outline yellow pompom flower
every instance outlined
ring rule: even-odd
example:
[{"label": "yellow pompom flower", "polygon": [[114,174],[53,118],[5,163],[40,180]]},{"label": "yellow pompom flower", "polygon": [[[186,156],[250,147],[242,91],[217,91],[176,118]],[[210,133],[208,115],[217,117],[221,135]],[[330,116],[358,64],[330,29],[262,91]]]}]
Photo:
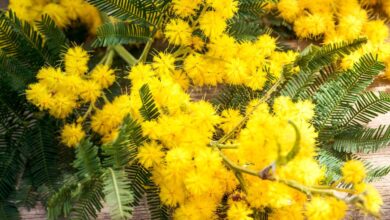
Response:
[{"label": "yellow pompom flower", "polygon": [[160,186],[160,191],[159,195],[161,200],[163,204],[173,207],[174,207],[178,204],[182,204],[185,200],[185,198],[186,196],[184,187],[180,185],[176,186],[177,185],[169,185],[165,184]]},{"label": "yellow pompom flower", "polygon": [[199,7],[202,0],[173,0],[172,3],[173,11],[174,9],[175,13],[181,17],[187,17],[195,14],[196,11]]},{"label": "yellow pompom flower", "polygon": [[220,15],[216,12],[212,11],[207,11],[209,12],[205,12],[199,19],[199,22],[200,28],[204,33],[207,36],[211,38],[215,38],[221,35],[225,30],[227,26],[226,20]]},{"label": "yellow pompom flower", "polygon": [[265,56],[270,56],[272,53],[276,48],[276,39],[267,34],[266,34],[259,36],[259,37],[255,43],[256,48]]},{"label": "yellow pompom flower", "polygon": [[307,219],[314,220],[330,220],[328,219],[340,220],[344,217],[347,207],[345,203],[337,200],[338,199],[327,197],[319,197],[317,196],[312,198],[310,202],[306,203],[305,209],[306,208],[304,213],[307,218]]},{"label": "yellow pompom flower", "polygon": [[36,83],[34,84],[30,84],[28,89],[26,91],[26,96],[27,100],[37,106],[40,110],[44,110],[50,108],[53,104],[52,96],[46,86],[40,83]]},{"label": "yellow pompom flower", "polygon": [[223,110],[221,114],[221,123],[219,127],[226,133],[230,132],[240,122],[243,118],[244,117],[240,114],[239,110],[231,109],[225,109],[227,110]]},{"label": "yellow pompom flower", "polygon": [[65,0],[59,0],[59,4],[63,7],[65,8],[69,18],[72,20],[76,20],[80,15],[82,15],[83,10],[82,3],[83,5],[83,0],[71,0],[73,1]]},{"label": "yellow pompom flower", "polygon": [[74,97],[70,95],[67,95],[59,93],[52,96],[52,103],[53,103],[50,107],[49,112],[50,114],[57,118],[62,119],[66,118],[71,112],[72,114],[73,109],[76,108],[77,104]]},{"label": "yellow pompom flower", "polygon": [[165,30],[165,34],[168,39],[169,43],[176,45],[184,45],[186,46],[190,44],[191,40],[192,30],[189,24],[183,20],[179,19],[173,19],[166,25]]},{"label": "yellow pompom flower", "polygon": [[154,142],[152,142],[145,144],[139,148],[139,151],[137,157],[138,158],[140,163],[146,168],[150,168],[161,163],[163,155],[165,154],[162,151],[162,146],[153,141]]},{"label": "yellow pompom flower", "polygon": [[52,91],[56,91],[60,86],[64,80],[65,76],[62,72],[60,68],[48,67],[42,67],[44,68],[40,69],[36,77],[39,81],[41,83],[45,85],[48,89]]},{"label": "yellow pompom flower", "polygon": [[375,21],[370,21],[366,22],[363,28],[363,32],[368,39],[369,40],[373,43],[375,44],[379,44],[383,42],[388,38],[389,34],[389,29],[387,25],[381,20],[373,20]]},{"label": "yellow pompom flower", "polygon": [[242,202],[237,202],[232,204],[231,204],[227,212],[227,219],[230,220],[252,220],[253,218],[248,216],[254,212],[244,203]]},{"label": "yellow pompom flower", "polygon": [[281,0],[277,3],[277,7],[279,11],[281,16],[287,21],[289,22],[293,22],[296,18],[300,12],[300,8],[297,0]]},{"label": "yellow pompom flower", "polygon": [[355,160],[351,160],[346,162],[345,162],[342,168],[341,169],[342,175],[345,182],[350,183],[356,184],[361,182],[365,179],[366,175],[366,171],[364,165],[361,161]]},{"label": "yellow pompom flower", "polygon": [[70,21],[68,17],[67,12],[65,9],[65,8],[58,4],[54,3],[49,3],[43,8],[42,13],[42,14],[46,14],[50,16],[54,21],[58,27],[63,28],[70,24]]},{"label": "yellow pompom flower", "polygon": [[347,15],[340,17],[339,24],[338,22],[337,30],[342,37],[346,40],[352,40],[359,37],[360,34],[363,28],[363,26],[367,19],[367,15],[366,15],[364,10],[360,10],[364,13],[363,14],[353,15]]},{"label": "yellow pompom flower", "polygon": [[225,19],[229,19],[233,17],[238,10],[238,1],[234,0],[206,0],[206,3],[213,7],[218,14]]},{"label": "yellow pompom flower", "polygon": [[258,69],[256,70],[251,72],[248,76],[246,83],[246,85],[250,88],[254,90],[262,90],[267,80],[267,76],[266,78],[267,73],[264,71],[260,69]]},{"label": "yellow pompom flower", "polygon": [[299,204],[296,204],[288,206],[278,209],[273,209],[269,216],[269,220],[305,220],[303,213],[302,206]]},{"label": "yellow pompom flower", "polygon": [[375,215],[379,215],[381,206],[383,205],[383,201],[380,194],[379,193],[376,188],[371,185],[367,185],[364,193],[363,200],[363,205],[366,210]]},{"label": "yellow pompom flower", "polygon": [[85,136],[85,131],[84,133],[82,126],[79,124],[74,124],[66,124],[62,130],[61,133],[61,142],[65,144],[65,145],[69,147],[73,147],[77,145]]},{"label": "yellow pompom flower", "polygon": [[181,71],[177,70],[175,71],[174,71],[172,75],[172,79],[181,86],[181,87],[185,92],[189,87],[190,83],[188,77]]},{"label": "yellow pompom flower", "polygon": [[89,81],[84,81],[80,95],[80,96],[84,101],[89,102],[95,102],[101,95],[102,94],[101,87],[98,83],[94,82],[95,81],[87,80]]},{"label": "yellow pompom flower", "polygon": [[119,134],[119,133],[118,129],[113,129],[115,130],[112,130],[108,133],[104,135],[101,139],[101,142],[104,144],[112,142],[116,140]]},{"label": "yellow pompom flower", "polygon": [[240,84],[246,81],[248,77],[248,66],[246,62],[237,58],[231,58],[233,59],[229,59],[225,66],[226,76],[226,82],[232,84]]},{"label": "yellow pompom flower", "polygon": [[90,76],[92,80],[96,82],[101,88],[107,88],[113,84],[115,80],[115,77],[114,70],[110,69],[109,66],[101,64],[101,65],[96,66],[93,71],[92,71]]},{"label": "yellow pompom flower", "polygon": [[166,74],[169,75],[175,68],[175,59],[171,54],[165,53],[160,52],[157,56],[154,56],[152,66],[158,73],[162,75]]},{"label": "yellow pompom flower", "polygon": [[200,37],[196,36],[192,36],[190,42],[191,46],[194,50],[198,51],[202,50],[205,44],[204,42]]},{"label": "yellow pompom flower", "polygon": [[88,65],[89,57],[87,52],[79,46],[75,46],[77,47],[70,48],[65,55],[64,59],[65,61],[65,65],[66,73],[72,75],[81,75],[88,71]]},{"label": "yellow pompom flower", "polygon": [[109,134],[119,126],[122,122],[126,115],[130,114],[130,106],[131,108],[130,98],[126,95],[117,96],[112,103],[106,103],[101,110],[96,111],[96,112],[91,118],[91,126],[92,130],[103,136]]},{"label": "yellow pompom flower", "polygon": [[304,38],[315,37],[324,33],[331,28],[333,28],[334,24],[332,20],[332,18],[327,15],[323,14],[311,14],[309,15],[300,17],[294,21],[294,29],[296,33],[299,37]]},{"label": "yellow pompom flower", "polygon": [[292,196],[289,192],[290,189],[287,186],[277,182],[273,182],[268,180],[256,180],[252,185],[248,187],[247,194],[247,201],[250,203],[251,207],[262,209],[266,207],[275,208],[279,208],[290,205],[292,200]]},{"label": "yellow pompom flower", "polygon": [[151,80],[156,74],[152,68],[152,66],[153,65],[140,63],[132,67],[129,73],[128,78],[130,79],[133,86],[133,88],[139,88],[146,83],[150,83]]},{"label": "yellow pompom flower", "polygon": [[213,179],[212,176],[208,175],[206,174],[208,173],[194,171],[190,171],[186,176],[184,180],[185,186],[188,191],[192,194],[196,196],[199,196],[208,193],[212,188]]}]

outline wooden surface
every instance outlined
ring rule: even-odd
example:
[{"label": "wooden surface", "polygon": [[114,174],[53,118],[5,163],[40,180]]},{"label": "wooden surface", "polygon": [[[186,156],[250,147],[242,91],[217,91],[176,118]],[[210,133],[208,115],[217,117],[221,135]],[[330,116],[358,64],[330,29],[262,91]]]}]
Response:
[{"label": "wooden surface", "polygon": [[[380,192],[384,201],[384,204],[382,208],[382,219],[390,220],[390,175],[388,175],[381,180],[374,183],[376,187]],[[375,165],[382,166],[390,165],[390,146],[377,152],[366,155],[360,155],[365,159]],[[369,90],[386,92],[390,93],[390,81],[382,78],[375,81]],[[380,125],[390,125],[390,112],[379,116],[367,125],[374,128]]]}]

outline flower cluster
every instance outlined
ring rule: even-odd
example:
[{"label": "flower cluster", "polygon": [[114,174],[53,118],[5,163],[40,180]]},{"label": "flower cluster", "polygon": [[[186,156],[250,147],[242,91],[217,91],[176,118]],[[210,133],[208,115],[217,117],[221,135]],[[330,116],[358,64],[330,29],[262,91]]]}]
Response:
[{"label": "flower cluster", "polygon": [[[276,39],[266,34],[252,41],[237,41],[227,33],[228,21],[238,11],[238,2],[234,0],[173,0],[171,6],[175,13],[165,26],[163,32],[174,52],[157,52],[149,64],[136,60],[129,72],[128,78],[132,82],[129,91],[116,97],[110,101],[105,96],[104,90],[111,86],[115,80],[114,71],[105,65],[98,65],[88,73],[88,54],[79,47],[69,49],[64,60],[65,71],[51,67],[44,67],[37,75],[38,82],[30,85],[26,92],[27,99],[41,109],[60,119],[77,118],[74,123],[65,125],[61,134],[63,143],[74,147],[86,135],[87,127],[102,137],[102,143],[116,140],[119,128],[127,114],[141,125],[143,135],[148,138],[138,150],[137,161],[152,172],[152,179],[159,188],[159,195],[163,204],[173,209],[173,219],[215,219],[219,217],[218,209],[222,204],[227,207],[227,219],[232,220],[252,219],[261,212],[268,212],[270,219],[309,219],[314,220],[343,219],[349,204],[358,205],[369,214],[378,215],[382,201],[376,189],[364,182],[366,173],[363,163],[354,160],[347,162],[341,171],[343,175],[339,182],[353,185],[348,189],[325,185],[324,176],[326,169],[315,159],[317,155],[316,142],[317,134],[311,122],[314,116],[314,104],[304,100],[293,102],[290,98],[281,96],[268,102],[274,91],[283,80],[282,73],[287,64],[292,67],[298,53],[290,51],[286,52],[277,51]],[[186,91],[191,86],[215,86],[219,84],[243,85],[255,90],[262,90],[267,80],[267,75],[271,76],[270,86],[263,97],[250,101],[244,110],[230,109],[217,110],[210,102],[203,100],[194,101]],[[142,115],[143,104],[140,92],[146,84],[150,90],[159,115],[156,119],[146,120]],[[87,111],[82,115],[73,110],[82,106],[89,106]],[[84,123],[87,116],[91,123]]]},{"label": "flower cluster", "polygon": [[[59,68],[49,67],[44,67],[38,72],[37,76],[38,82],[30,85],[26,92],[27,99],[41,110],[47,110],[54,118],[64,119],[72,115],[75,109],[83,105],[88,104],[92,107],[98,98],[104,95],[103,90],[107,88],[114,83],[115,79],[114,71],[107,66],[102,64],[97,66],[88,74],[85,73],[88,71],[89,54],[80,47],[75,47],[69,49],[65,55],[65,72]],[[74,146],[84,137],[82,129],[79,125],[74,124],[65,126],[62,136],[63,142],[69,146]],[[121,118],[118,125],[122,122],[123,118]],[[81,117],[80,121],[84,120]]]},{"label": "flower cluster", "polygon": [[[368,1],[349,0],[345,1],[325,0],[281,0],[271,8],[275,8],[283,19],[292,24],[296,35],[301,38],[310,38],[321,39],[324,44],[352,40],[361,37],[366,37],[369,42],[359,50],[346,57],[342,60],[341,67],[345,69],[351,68],[356,61],[365,54],[370,53],[377,54],[380,60],[384,61],[388,67],[390,67],[390,43],[385,41],[389,36],[389,29],[384,20],[374,17],[378,19],[371,19],[375,16],[369,16],[371,12],[380,8],[390,17],[390,1]],[[386,76],[390,78],[390,68],[387,69]]]},{"label": "flower cluster", "polygon": [[[256,91],[263,88],[267,73],[279,79],[284,65],[295,60],[297,54],[291,51],[285,52],[276,51],[277,47],[275,39],[266,34],[261,36],[255,41],[247,41],[237,42],[233,37],[226,34],[228,19],[232,18],[238,9],[238,2],[233,0],[223,1],[173,1],[173,8],[177,16],[169,21],[165,28],[165,36],[170,44],[179,46],[176,55],[191,54],[183,59],[183,70],[192,82],[196,86],[209,85],[215,86],[220,83],[226,83],[235,85],[240,84],[244,84]],[[204,35],[199,35],[199,31],[202,31]],[[202,8],[200,14],[197,12]]]},{"label": "flower cluster", "polygon": [[45,14],[49,15],[55,22],[57,26],[63,28],[69,25],[73,22],[80,22],[86,25],[89,29],[92,34],[96,32],[97,28],[101,23],[101,19],[98,10],[94,7],[82,0],[61,0],[57,1],[49,0],[10,0],[9,4],[9,8],[13,10],[17,15],[20,18],[27,21],[32,22],[40,20],[42,15]]}]

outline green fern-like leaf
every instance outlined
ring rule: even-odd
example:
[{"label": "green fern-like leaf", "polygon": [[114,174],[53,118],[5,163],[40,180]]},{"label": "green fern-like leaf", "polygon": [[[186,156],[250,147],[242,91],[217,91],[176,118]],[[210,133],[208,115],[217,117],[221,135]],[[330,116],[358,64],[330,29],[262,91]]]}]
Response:
[{"label": "green fern-like leaf", "polygon": [[142,107],[140,108],[140,112],[144,119],[149,121],[154,119],[158,118],[160,114],[157,107],[154,102],[153,97],[150,90],[148,85],[146,84],[144,85],[143,85],[139,91],[141,100],[142,102]]},{"label": "green fern-like leaf", "polygon": [[342,132],[335,137],[333,147],[336,150],[340,152],[353,153],[363,152],[364,153],[369,153],[376,152],[379,148],[387,147],[390,142],[390,126],[383,126],[383,125],[376,128],[364,128],[361,126],[356,126],[347,128]]},{"label": "green fern-like leaf", "polygon": [[41,20],[36,23],[39,31],[42,33],[45,38],[45,43],[51,56],[56,62],[60,61],[60,54],[64,53],[69,46],[69,43],[65,35],[62,31],[62,30],[58,28],[53,20],[47,15],[43,15],[41,19]]},{"label": "green fern-like leaf", "polygon": [[212,101],[213,104],[218,107],[219,110],[222,110],[230,108],[235,109],[242,110],[240,111],[244,112],[247,105],[251,100],[261,97],[263,93],[258,91],[254,91],[248,87],[242,86],[236,86],[232,85],[234,86],[226,86],[222,88],[221,89],[218,95]]},{"label": "green fern-like leaf", "polygon": [[131,189],[133,193],[134,197],[134,199],[133,206],[134,206],[138,205],[140,201],[144,198],[146,191],[145,187],[149,184],[151,180],[150,181],[151,174],[148,170],[141,165],[137,163],[133,163],[130,167],[126,169],[126,171],[132,184],[131,185]]},{"label": "green fern-like leaf", "polygon": [[129,219],[132,214],[132,208],[131,204],[133,201],[133,196],[130,190],[130,183],[127,179],[126,175],[124,171],[115,171],[109,167],[105,172],[104,179],[104,187],[105,199],[110,208],[110,214],[113,219]]},{"label": "green fern-like leaf", "polygon": [[306,48],[296,60],[296,64],[300,67],[301,71],[297,74],[292,76],[281,89],[280,94],[283,95],[288,96],[294,99],[303,99],[310,98],[318,88],[321,85],[326,81],[326,79],[337,72],[332,64],[337,60],[349,54],[362,46],[367,40],[363,38],[361,39],[357,39],[352,41],[326,45],[322,47],[312,45]]},{"label": "green fern-like leaf", "polygon": [[[374,77],[384,68],[383,64],[378,61],[371,55],[366,55],[361,58],[359,62],[355,64],[353,68],[340,76],[340,77],[323,85],[319,90],[314,97],[316,104],[316,112],[315,125],[320,132],[327,128],[331,129],[331,126],[340,122],[344,117],[345,113],[358,98],[359,96],[373,80]],[[325,139],[330,136],[322,135]],[[327,129],[324,134],[329,131]]]},{"label": "green fern-like leaf", "polygon": [[240,17],[236,17],[232,19],[230,24],[228,28],[228,32],[230,36],[233,36],[236,40],[241,41],[251,41],[256,40],[258,36],[262,34],[267,33],[267,30],[264,30],[264,26],[263,24],[258,21],[260,21],[259,19],[254,21],[250,20]]},{"label": "green fern-like leaf", "polygon": [[31,69],[24,63],[16,58],[7,56],[4,51],[0,50],[0,77],[3,85],[6,84],[9,89],[14,91],[23,92],[27,87],[27,85],[35,81],[35,72]]},{"label": "green fern-like leaf", "polygon": [[72,205],[73,193],[78,187],[76,178],[73,178],[72,176],[67,178],[61,187],[52,195],[50,197],[47,204],[48,210],[48,218],[53,220],[57,219],[61,216],[67,217],[70,213],[72,209]]},{"label": "green fern-like leaf", "polygon": [[75,201],[70,214],[72,220],[73,219],[81,220],[96,219],[97,215],[103,207],[102,202],[104,198],[104,194],[103,193],[104,187],[102,179],[100,177],[96,177],[88,180],[81,185],[79,189],[81,193],[78,196],[76,201]]},{"label": "green fern-like leaf", "polygon": [[5,146],[1,136],[0,139],[0,201],[6,200],[11,193],[15,188],[17,175],[21,170],[24,164],[21,157],[20,153],[16,149],[12,149],[13,146]]},{"label": "green fern-like leaf", "polygon": [[18,210],[15,204],[11,203],[7,201],[4,201],[0,200],[0,219],[9,220],[19,220],[20,218]]},{"label": "green fern-like leaf", "polygon": [[334,61],[343,57],[358,49],[368,41],[364,38],[359,38],[348,42],[343,42],[325,45],[321,47],[316,46],[312,45],[306,48],[297,59],[296,62],[297,65],[306,72],[312,73],[320,69],[321,67],[329,65],[334,62]]},{"label": "green fern-like leaf", "polygon": [[106,167],[110,167],[116,169],[120,169],[124,167],[128,164],[135,159],[138,147],[140,146],[145,139],[142,135],[142,131],[140,125],[130,117],[126,117],[120,129],[117,139],[110,143],[105,144],[102,148],[103,148],[104,153],[107,157],[103,162]]},{"label": "green fern-like leaf", "polygon": [[267,4],[267,3],[272,1],[267,0],[241,0],[240,3],[239,7],[238,16],[243,16],[258,17],[264,14],[265,13],[264,8]]},{"label": "green fern-like leaf", "polygon": [[380,179],[384,177],[390,173],[390,166],[388,166],[376,167],[368,163],[366,165],[367,172],[367,176],[366,179],[368,182],[372,182]]},{"label": "green fern-like leaf", "polygon": [[78,170],[77,174],[81,179],[86,178],[90,178],[100,173],[101,171],[101,167],[100,160],[98,156],[98,151],[97,147],[92,144],[89,140],[86,139],[81,141],[81,143],[77,146],[76,151],[76,158],[73,163],[73,166]]},{"label": "green fern-like leaf", "polygon": [[331,65],[324,67],[317,72],[311,73],[306,72],[302,71],[297,74],[291,76],[291,77],[282,87],[279,93],[284,96],[288,96],[294,100],[302,99],[310,99],[326,81],[339,74],[336,69],[335,65]]},{"label": "green fern-like leaf", "polygon": [[367,171],[367,175],[366,180],[370,182],[377,180],[387,175],[390,171],[390,167],[388,166],[379,167],[375,166],[361,158],[355,155],[348,154],[337,152],[333,150],[325,149],[321,148],[319,152],[317,158],[320,163],[321,164],[327,167],[326,172],[326,182],[331,183],[338,180],[342,177],[341,172],[341,168],[345,162],[351,159],[359,160],[363,162]]},{"label": "green fern-like leaf", "polygon": [[365,124],[369,123],[373,119],[379,115],[384,114],[390,111],[390,95],[382,92],[377,93],[373,92],[366,92],[360,95],[359,95],[357,99],[352,108],[345,112],[345,117],[343,118],[340,126],[351,126]]},{"label": "green fern-like leaf", "polygon": [[167,1],[156,1],[160,3],[156,7],[148,1],[128,0],[88,0],[88,2],[93,5],[103,12],[107,13],[107,15],[116,17],[122,20],[127,20],[143,24],[144,25],[156,25],[158,22],[162,13],[161,13],[164,9]]},{"label": "green fern-like leaf", "polygon": [[161,203],[159,195],[159,189],[155,184],[151,183],[147,186],[146,190],[146,194],[147,204],[151,215],[151,219],[154,220],[168,220],[170,215],[169,214],[169,209]]},{"label": "green fern-like leaf", "polygon": [[150,28],[141,26],[128,22],[118,22],[114,23],[106,23],[100,26],[97,31],[97,37],[93,45],[95,47],[103,47],[121,44],[138,43],[146,43],[150,39],[151,35]]},{"label": "green fern-like leaf", "polygon": [[47,47],[44,43],[42,36],[27,22],[22,21],[18,19],[15,13],[10,10],[9,12],[4,12],[0,14],[0,46],[7,56],[14,57],[27,66],[29,66],[34,71],[38,70],[46,63],[51,65],[55,65],[55,60],[51,57]]},{"label": "green fern-like leaf", "polygon": [[50,187],[55,187],[56,180],[59,175],[58,164],[58,152],[59,150],[54,127],[51,120],[47,117],[35,124],[28,132],[26,136],[27,141],[26,142],[27,147],[30,151],[29,162],[28,170],[29,169],[33,177],[33,183],[36,187],[45,184]]}]

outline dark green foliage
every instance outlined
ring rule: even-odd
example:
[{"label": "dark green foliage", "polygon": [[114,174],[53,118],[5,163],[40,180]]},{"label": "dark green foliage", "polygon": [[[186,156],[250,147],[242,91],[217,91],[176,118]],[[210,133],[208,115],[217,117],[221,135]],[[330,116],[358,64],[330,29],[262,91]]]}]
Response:
[{"label": "dark green foliage", "polygon": [[372,118],[374,118],[380,114],[384,114],[390,112],[390,95],[382,92],[377,93],[373,92],[365,92],[358,96],[354,106],[354,108],[350,108],[345,114],[345,116],[340,123],[343,126],[354,126],[362,124],[365,124],[370,122]]},{"label": "dark green foliage", "polygon": [[35,186],[39,186],[43,184],[47,184],[51,187],[55,187],[55,183],[57,178],[59,174],[59,170],[57,168],[58,160],[58,156],[59,146],[57,142],[57,135],[54,133],[52,121],[47,117],[46,119],[40,121],[29,130],[26,135],[26,143],[28,146],[31,153],[29,159],[28,165],[33,179],[33,183]]},{"label": "dark green foliage", "polygon": [[264,27],[262,23],[261,23],[259,19],[256,21],[248,21],[247,19],[239,17],[236,17],[231,20],[229,25],[228,30],[229,35],[234,37],[236,40],[241,41],[251,41],[256,40],[258,36],[265,33],[266,32],[263,27]]},{"label": "dark green foliage", "polygon": [[61,57],[60,58],[60,54],[63,54],[67,49],[69,45],[68,39],[66,37],[64,33],[59,29],[51,18],[47,15],[43,15],[41,19],[41,20],[36,23],[39,31],[40,31],[45,38],[45,44],[46,44],[49,51],[49,53],[53,58],[55,61],[59,61]]},{"label": "dark green foliage", "polygon": [[330,75],[334,74],[335,70],[333,64],[338,59],[349,54],[363,45],[366,41],[366,39],[359,39],[349,42],[345,42],[327,45],[320,47],[312,45],[306,48],[297,59],[296,63],[301,69],[300,73],[292,76],[290,80],[287,81],[279,93],[282,95],[288,96],[294,99],[298,99],[300,98],[304,99],[308,98],[318,89],[318,85],[322,85]]},{"label": "dark green foliage", "polygon": [[17,208],[14,203],[8,202],[4,202],[0,201],[0,219],[11,220],[19,220],[19,213]]},{"label": "dark green foliage", "polygon": [[168,220],[170,215],[168,207],[164,206],[160,200],[159,193],[159,188],[152,182],[150,182],[146,189],[146,195],[147,203],[149,207],[149,210],[151,214],[151,219],[154,220]]},{"label": "dark green foliage", "polygon": [[296,74],[291,76],[287,76],[289,79],[282,87],[279,93],[284,96],[290,96],[293,100],[306,99],[311,98],[317,91],[321,85],[325,83],[329,79],[334,78],[337,74],[341,74],[337,70],[335,66],[331,64],[331,65],[324,67],[317,72],[309,73],[302,71]]},{"label": "dark green foliage", "polygon": [[0,204],[2,210],[7,209],[9,215],[16,215],[7,217],[0,217],[0,219],[18,219],[17,214],[9,201],[14,201],[16,205],[33,206],[36,200],[43,198],[52,190],[56,188],[58,178],[61,174],[58,169],[58,159],[59,145],[57,135],[57,126],[54,121],[40,113],[27,102],[23,93],[28,84],[35,81],[35,76],[39,69],[48,64],[55,65],[60,57],[59,48],[64,46],[64,38],[60,31],[48,17],[44,17],[42,21],[38,23],[38,30],[28,23],[18,19],[13,11],[3,12],[0,15],[0,125]]},{"label": "dark green foliage", "polygon": [[128,219],[131,217],[133,209],[131,205],[133,201],[133,196],[130,190],[130,182],[127,178],[124,171],[119,170],[115,171],[109,167],[104,174],[104,186],[105,200],[110,207],[110,214],[113,219]]},{"label": "dark green foliage", "polygon": [[142,143],[144,138],[143,139],[141,128],[134,120],[129,117],[127,117],[122,125],[121,129],[117,139],[112,142],[105,145],[103,147],[104,154],[108,157],[104,161],[104,165],[107,167],[111,167],[115,169],[121,169],[135,159],[137,151],[138,144]]},{"label": "dark green foliage", "polygon": [[390,142],[390,126],[381,125],[377,128],[364,128],[360,126],[352,126],[339,133],[335,138],[333,145],[334,149],[340,152],[353,153],[360,152],[365,153],[376,152],[379,148],[387,147]]},{"label": "dark green foliage", "polygon": [[251,88],[243,86],[228,85],[221,88],[221,90],[220,95],[219,95],[212,100],[213,104],[217,106],[220,111],[221,111],[227,108],[239,109],[242,112],[244,112],[247,105],[251,100],[261,97],[263,93],[258,91],[253,91]]},{"label": "dark green foliage", "polygon": [[4,83],[8,84],[11,90],[18,91],[23,91],[27,86],[27,85],[35,80],[35,73],[30,67],[25,65],[24,63],[13,57],[8,57],[5,52],[0,50],[0,77],[3,82]]},{"label": "dark green foliage", "polygon": [[96,219],[99,212],[103,207],[102,203],[104,196],[103,189],[104,191],[104,186],[100,178],[92,178],[85,182],[80,186],[80,195],[78,195],[77,200],[74,204],[70,216],[72,217],[69,219]]},{"label": "dark green foliage", "polygon": [[62,187],[57,190],[57,192],[50,197],[48,201],[48,218],[51,219],[57,219],[61,216],[68,216],[71,211],[72,207],[72,192],[78,188],[77,184],[76,179],[75,179],[71,177],[67,177],[67,178],[63,183]]},{"label": "dark green foliage", "polygon": [[14,57],[24,64],[36,70],[40,69],[45,63],[50,64],[55,64],[55,60],[50,56],[47,46],[43,43],[43,39],[39,32],[35,30],[29,23],[19,20],[16,16],[14,12],[11,11],[7,12],[2,12],[0,16],[0,48],[8,55],[6,56]]},{"label": "dark green foliage", "polygon": [[57,28],[52,20],[48,17],[44,16],[41,21],[37,23],[38,31],[33,28],[32,25],[17,18],[14,12],[10,11],[0,13],[0,71],[0,76],[2,81],[7,82],[13,90],[22,91],[27,87],[27,85],[35,80],[35,75],[39,69],[46,64],[55,65],[59,62],[60,53],[66,46],[66,40],[63,33]]},{"label": "dark green foliage", "polygon": [[[0,116],[0,189],[0,203],[5,202],[13,192],[23,172],[30,174],[22,178],[32,178],[24,180],[31,184],[23,187],[19,185],[19,191],[16,195],[22,196],[23,190],[27,190],[25,193],[25,200],[19,202],[29,205],[28,200],[34,201],[37,194],[33,192],[37,187],[47,186],[51,188],[56,187],[56,179],[60,174],[57,169],[58,161],[58,145],[56,142],[55,127],[50,119],[45,117],[41,120],[36,119],[23,97],[18,95],[11,91],[0,94]],[[6,97],[10,95],[13,97]]]},{"label": "dark green foliage", "polygon": [[148,85],[146,84],[144,85],[143,85],[139,91],[142,103],[142,107],[140,109],[141,114],[145,120],[152,120],[158,118],[160,113],[159,113],[158,109],[155,104],[150,90]]},{"label": "dark green foliage", "polygon": [[312,72],[319,69],[324,66],[326,66],[332,63],[339,58],[343,57],[349,54],[360,47],[368,41],[364,38],[359,38],[348,42],[343,42],[332,44],[325,45],[321,47],[315,46],[316,45],[311,45],[305,49],[297,59],[296,63],[299,67],[305,71]]},{"label": "dark green foliage", "polygon": [[76,157],[73,163],[73,166],[78,170],[77,174],[80,179],[88,178],[87,179],[99,174],[101,167],[100,161],[98,157],[98,148],[95,146],[88,140],[82,140],[80,144],[77,146],[76,151]]},{"label": "dark green foliage", "polygon": [[137,163],[133,163],[130,167],[128,167],[126,171],[127,171],[129,178],[132,183],[131,187],[134,195],[134,205],[138,205],[140,201],[144,198],[145,194],[145,187],[149,184],[151,175],[149,171],[141,165]]},{"label": "dark green foliage", "polygon": [[88,0],[88,2],[96,7],[101,11],[107,13],[107,15],[113,16],[122,20],[126,20],[148,26],[151,25],[157,25],[162,15],[166,8],[167,0],[150,1],[150,0],[143,1],[135,0]]},{"label": "dark green foliage", "polygon": [[384,65],[376,60],[372,55],[365,55],[356,63],[352,69],[344,73],[339,77],[337,79],[324,84],[316,94],[314,98],[317,105],[315,123],[320,131],[343,119],[345,115],[345,113],[357,99],[362,92],[372,83],[375,76],[384,69]]},{"label": "dark green foliage", "polygon": [[266,0],[241,0],[240,2],[238,14],[237,16],[241,16],[258,17],[264,14],[265,13],[264,8],[267,4],[268,1]]},{"label": "dark green foliage", "polygon": [[100,26],[97,31],[97,37],[92,46],[97,47],[110,46],[119,44],[140,43],[146,43],[151,37],[150,28],[141,26],[128,22],[119,22],[115,23],[106,23]]}]

